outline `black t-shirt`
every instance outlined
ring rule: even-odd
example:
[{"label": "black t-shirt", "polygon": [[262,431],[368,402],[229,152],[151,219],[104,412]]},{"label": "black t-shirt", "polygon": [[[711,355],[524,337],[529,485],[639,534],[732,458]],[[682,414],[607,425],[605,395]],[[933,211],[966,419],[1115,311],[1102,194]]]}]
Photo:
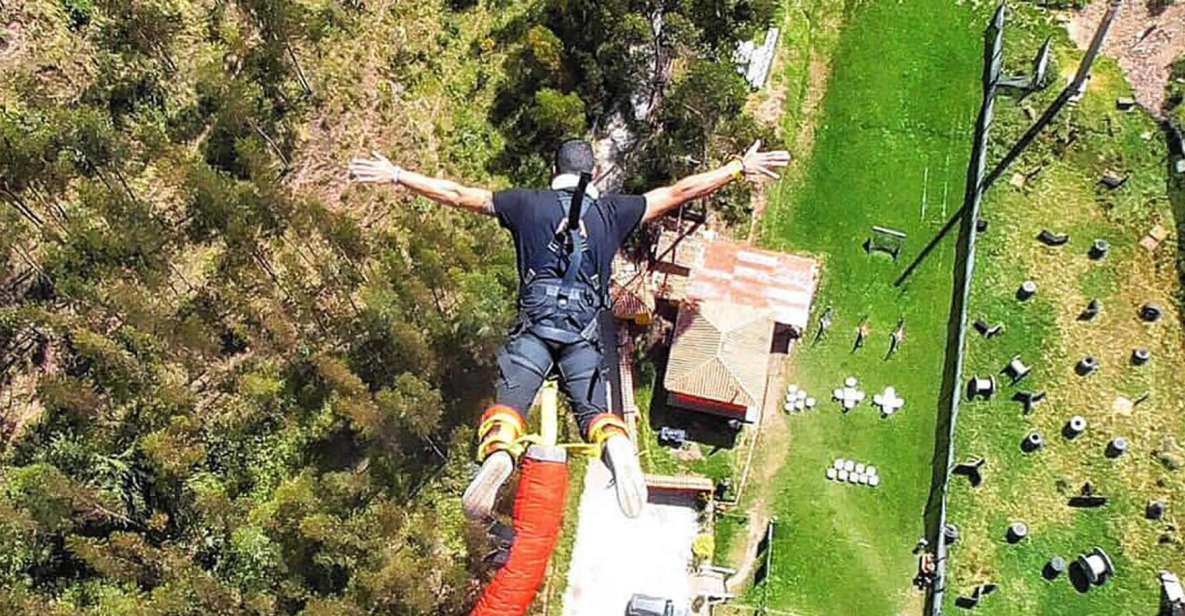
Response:
[{"label": "black t-shirt", "polygon": [[[493,200],[495,213],[501,225],[509,230],[514,238],[520,282],[531,272],[541,277],[562,276],[562,271],[555,270],[560,263],[551,247],[557,230],[568,215],[560,204],[558,191],[509,190],[496,193]],[[589,207],[583,217],[587,247],[585,271],[600,271],[603,276],[601,283],[606,285],[611,274],[612,260],[624,241],[640,223],[646,209],[645,197],[636,195],[602,194],[594,207]],[[599,264],[599,268],[592,269],[593,264]]]}]

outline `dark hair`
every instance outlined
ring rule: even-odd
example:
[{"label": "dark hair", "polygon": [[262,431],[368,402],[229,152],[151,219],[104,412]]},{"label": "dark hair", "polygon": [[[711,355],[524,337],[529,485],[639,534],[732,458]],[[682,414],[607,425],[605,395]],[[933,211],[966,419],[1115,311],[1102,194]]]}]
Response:
[{"label": "dark hair", "polygon": [[563,142],[557,149],[555,160],[556,172],[563,174],[578,174],[583,172],[592,173],[595,165],[595,159],[590,142],[578,139],[571,139]]}]

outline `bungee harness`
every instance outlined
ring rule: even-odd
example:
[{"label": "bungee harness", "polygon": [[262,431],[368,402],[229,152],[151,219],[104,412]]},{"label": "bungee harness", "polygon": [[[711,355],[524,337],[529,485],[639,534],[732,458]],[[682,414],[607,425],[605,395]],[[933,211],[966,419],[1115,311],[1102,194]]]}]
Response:
[{"label": "bungee harness", "polygon": [[602,215],[597,201],[585,194],[592,175],[582,172],[574,191],[561,190],[557,196],[557,204],[565,214],[564,221],[557,230],[549,247],[556,260],[544,271],[529,270],[520,287],[520,310],[521,328],[549,341],[565,344],[572,344],[585,340],[595,343],[599,341],[597,316],[610,305],[605,277],[597,260],[590,259],[591,268],[586,266],[585,258],[589,248],[583,231],[583,219],[591,209]]}]

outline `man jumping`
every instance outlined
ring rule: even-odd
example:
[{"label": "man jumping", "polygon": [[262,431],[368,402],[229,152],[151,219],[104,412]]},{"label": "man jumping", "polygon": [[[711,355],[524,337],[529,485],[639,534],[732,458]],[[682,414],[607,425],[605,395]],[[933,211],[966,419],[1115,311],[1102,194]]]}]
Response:
[{"label": "man jumping", "polygon": [[652,220],[690,200],[705,197],[738,178],[777,177],[775,170],[788,164],[791,156],[785,151],[760,152],[758,141],[742,156],[717,169],[683,179],[671,186],[655,189],[643,195],[601,194],[589,184],[579,206],[579,229],[569,229],[569,208],[579,190],[581,174],[594,174],[595,160],[590,143],[573,139],[560,145],[555,156],[555,176],[548,191],[512,190],[497,193],[407,171],[375,152],[372,158],[355,158],[349,165],[350,176],[360,183],[400,185],[437,203],[495,217],[514,237],[519,278],[518,318],[497,359],[500,375],[496,387],[496,404],[483,413],[478,432],[478,460],[482,466],[462,497],[465,515],[477,519],[489,517],[500,488],[513,471],[526,429],[526,416],[541,385],[554,368],[558,370],[561,389],[570,400],[583,438],[600,446],[613,476],[620,508],[629,518],[638,516],[646,499],[646,488],[636,452],[621,418],[607,410],[607,381],[603,364],[603,345],[617,343],[600,337],[598,315],[610,308],[609,289],[613,256],[640,222]]}]

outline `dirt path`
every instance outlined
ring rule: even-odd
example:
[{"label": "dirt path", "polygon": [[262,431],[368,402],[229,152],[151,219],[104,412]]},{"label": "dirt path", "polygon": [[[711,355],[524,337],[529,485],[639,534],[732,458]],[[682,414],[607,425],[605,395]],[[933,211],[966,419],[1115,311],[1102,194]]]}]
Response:
[{"label": "dirt path", "polygon": [[[771,356],[771,363],[777,362],[777,366],[772,366],[765,403],[760,423],[753,428],[757,436],[752,448],[755,453],[750,465],[750,473],[742,487],[747,492],[741,494],[742,507],[748,514],[747,534],[744,541],[733,550],[740,553],[730,554],[730,561],[737,563],[737,572],[728,581],[729,592],[736,592],[750,579],[755,565],[756,545],[762,538],[771,515],[772,499],[775,493],[775,478],[789,446],[790,434],[785,416],[780,410],[781,395],[787,383],[786,369],[789,364],[784,355]],[[747,494],[750,500],[743,500]]]},{"label": "dirt path", "polygon": [[[813,55],[809,65],[809,86],[803,104],[803,113],[806,121],[789,146],[796,166],[801,166],[803,161],[809,158],[814,142],[817,127],[818,109],[825,95],[830,74],[830,64]],[[755,117],[760,121],[766,123],[775,123],[783,114],[786,96],[786,84],[780,83],[773,87],[765,98],[758,102],[754,110]],[[750,243],[756,241],[768,200],[768,186],[754,192],[752,221],[748,237]],[[780,61],[775,57],[774,71],[778,70]]]},{"label": "dirt path", "polygon": [[[1138,103],[1158,118],[1162,114],[1173,61],[1185,55],[1185,4],[1180,3],[1159,11],[1151,8],[1149,2],[1138,1],[1125,3],[1104,48],[1106,54],[1116,58],[1133,87]],[[1081,49],[1088,45],[1095,29],[1108,5],[1107,0],[1096,0],[1085,9],[1074,14],[1066,26],[1071,38]]]},{"label": "dirt path", "polygon": [[[737,573],[729,579],[728,587],[731,592],[739,590],[751,577],[755,564],[756,548],[772,515],[772,501],[777,489],[775,480],[790,447],[791,437],[786,417],[781,411],[781,395],[792,376],[790,359],[782,356],[773,356],[767,398],[753,447],[755,453],[746,482],[748,493],[741,505],[748,514],[747,535],[729,556],[729,561],[737,564]],[[789,145],[794,161],[781,182],[793,181],[795,175],[803,172],[812,153],[820,117],[820,108],[826,94],[831,74],[830,57],[812,46],[808,68],[808,88],[803,99],[802,110],[803,123]],[[753,112],[760,122],[775,123],[783,116],[787,95],[787,85],[779,80],[764,97],[755,102]],[[757,241],[769,197],[767,188],[755,192],[752,222],[748,237],[750,244]],[[771,72],[777,75],[785,60],[784,50],[779,50]],[[836,14],[830,15],[822,27],[838,30],[840,17]],[[806,18],[801,15],[790,18]]]}]

